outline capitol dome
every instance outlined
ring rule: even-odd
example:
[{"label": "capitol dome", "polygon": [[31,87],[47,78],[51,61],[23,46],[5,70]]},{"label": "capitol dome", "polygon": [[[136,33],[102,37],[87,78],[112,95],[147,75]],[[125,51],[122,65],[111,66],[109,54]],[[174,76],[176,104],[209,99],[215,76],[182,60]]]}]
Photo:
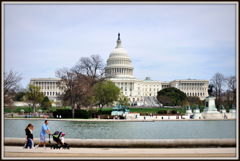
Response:
[{"label": "capitol dome", "polygon": [[133,76],[133,68],[131,65],[131,59],[130,59],[126,50],[122,48],[121,44],[120,33],[118,35],[117,44],[116,48],[111,52],[109,57],[107,61],[107,65],[105,68],[105,72],[106,76],[111,77],[131,78],[135,78]]}]

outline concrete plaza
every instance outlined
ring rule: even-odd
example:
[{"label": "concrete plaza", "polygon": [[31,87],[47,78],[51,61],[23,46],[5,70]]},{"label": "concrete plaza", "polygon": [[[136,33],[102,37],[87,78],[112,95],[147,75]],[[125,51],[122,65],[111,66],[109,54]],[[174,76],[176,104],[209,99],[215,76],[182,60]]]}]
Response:
[{"label": "concrete plaza", "polygon": [[48,146],[45,150],[41,147],[36,149],[23,149],[23,147],[17,146],[4,146],[3,153],[4,151],[4,158],[8,159],[19,158],[31,159],[52,158],[77,158],[81,159],[86,158],[188,158],[186,159],[195,158],[207,158],[211,159],[216,158],[222,159],[224,158],[231,159],[235,159],[239,156],[237,156],[236,148],[178,148],[71,148],[70,150],[60,149],[50,149]]}]

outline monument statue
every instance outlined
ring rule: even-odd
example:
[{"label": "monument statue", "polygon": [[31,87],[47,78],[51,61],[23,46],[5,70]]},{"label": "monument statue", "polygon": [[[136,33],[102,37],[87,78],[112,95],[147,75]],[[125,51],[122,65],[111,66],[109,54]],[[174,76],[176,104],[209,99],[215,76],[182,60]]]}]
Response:
[{"label": "monument statue", "polygon": [[211,83],[208,87],[208,92],[209,96],[213,96],[213,89],[214,85],[212,84]]},{"label": "monument statue", "polygon": [[115,107],[114,107],[112,112],[111,115],[117,115],[121,116],[125,113],[129,113],[130,111],[128,106],[123,106],[125,105],[122,106],[121,104],[117,103]]}]

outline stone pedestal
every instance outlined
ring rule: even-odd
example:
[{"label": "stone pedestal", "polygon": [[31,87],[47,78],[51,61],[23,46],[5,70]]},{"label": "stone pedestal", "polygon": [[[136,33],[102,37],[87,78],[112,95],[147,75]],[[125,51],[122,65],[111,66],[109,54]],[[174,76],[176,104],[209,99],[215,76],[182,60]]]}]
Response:
[{"label": "stone pedestal", "polygon": [[20,111],[21,116],[22,115],[24,115],[24,110],[22,108]]},{"label": "stone pedestal", "polygon": [[220,113],[226,113],[226,110],[223,105],[222,105],[220,109]]},{"label": "stone pedestal", "polygon": [[226,109],[222,109],[221,108],[220,113],[226,113]]},{"label": "stone pedestal", "polygon": [[185,116],[189,116],[193,114],[191,108],[190,110],[186,110]]},{"label": "stone pedestal", "polygon": [[205,107],[204,111],[202,112],[205,113],[219,113],[217,110],[216,106],[215,108],[215,97],[210,96],[206,98]]},{"label": "stone pedestal", "polygon": [[193,114],[191,109],[189,105],[186,110],[185,116],[189,116]]},{"label": "stone pedestal", "polygon": [[236,109],[230,109],[229,114],[230,112],[231,118],[236,118]]},{"label": "stone pedestal", "polygon": [[199,109],[197,105],[193,112],[194,118],[195,119],[200,119],[201,117],[200,109]]},{"label": "stone pedestal", "polygon": [[210,96],[206,98],[205,107],[204,111],[202,113],[202,117],[208,119],[210,119],[223,118],[223,114],[218,111],[217,110],[216,106],[215,105],[215,97],[211,96]]}]

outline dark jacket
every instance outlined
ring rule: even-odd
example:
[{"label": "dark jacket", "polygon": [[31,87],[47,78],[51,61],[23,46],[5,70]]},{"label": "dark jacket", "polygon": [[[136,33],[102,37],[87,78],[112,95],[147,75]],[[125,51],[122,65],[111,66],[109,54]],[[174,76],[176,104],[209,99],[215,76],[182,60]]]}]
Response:
[{"label": "dark jacket", "polygon": [[27,137],[28,138],[33,139],[33,134],[31,134],[30,130],[28,128],[26,129],[25,130]]}]

